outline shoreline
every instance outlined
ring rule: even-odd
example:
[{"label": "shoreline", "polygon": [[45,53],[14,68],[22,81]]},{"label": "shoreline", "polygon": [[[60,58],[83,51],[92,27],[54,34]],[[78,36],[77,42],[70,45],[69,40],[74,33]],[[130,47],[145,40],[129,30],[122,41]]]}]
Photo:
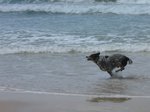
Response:
[{"label": "shoreline", "polygon": [[[150,96],[144,97],[137,97],[133,96],[132,98],[125,99],[125,97],[121,96],[115,97],[117,96],[97,96],[93,95],[85,96],[81,95],[81,96],[73,94],[72,95],[64,94],[41,94],[31,93],[11,92],[0,92],[0,111],[3,112],[51,112],[49,111],[58,112],[96,112],[101,111],[110,112],[114,111],[118,112],[125,111],[132,112],[134,111],[139,112],[143,111],[144,112],[149,112],[150,108],[148,105],[149,105],[150,101]],[[98,101],[90,101],[90,100],[98,98],[99,98]],[[119,101],[118,99],[119,97]]]},{"label": "shoreline", "polygon": [[10,91],[6,91],[8,90],[4,91],[3,90],[1,91],[0,89],[0,95],[5,93],[8,94],[25,94],[40,95],[55,95],[62,96],[66,96],[75,97],[73,96],[78,97],[93,97],[108,98],[150,98],[150,96],[148,95],[125,95],[117,94],[113,95],[115,94],[103,95],[93,94],[89,94],[75,93],[69,93],[55,92],[49,92],[35,91],[14,91],[16,90],[12,91],[14,90]]}]

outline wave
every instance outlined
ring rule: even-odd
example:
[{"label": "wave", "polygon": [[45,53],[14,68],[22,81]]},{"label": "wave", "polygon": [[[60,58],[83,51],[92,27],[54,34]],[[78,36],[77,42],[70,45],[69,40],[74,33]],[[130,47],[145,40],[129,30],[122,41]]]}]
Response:
[{"label": "wave", "polygon": [[117,0],[117,3],[128,4],[150,4],[150,0]]},{"label": "wave", "polygon": [[0,0],[1,5],[3,3],[8,4],[25,3],[27,4],[32,3],[54,3],[58,2],[71,3],[80,3],[78,2],[86,3],[101,2],[108,2],[106,3],[111,2],[119,3],[132,4],[150,4],[150,1],[148,0]]},{"label": "wave", "polygon": [[60,2],[69,2],[73,3],[82,2],[115,2],[118,0],[0,0],[0,3],[7,3],[11,4],[16,3],[47,3]]},{"label": "wave", "polygon": [[[149,42],[150,40],[148,36],[144,38],[136,38],[136,36],[130,37],[128,37],[128,35],[119,36],[115,35],[94,35],[96,36],[91,35],[91,36],[84,35],[78,34],[80,35],[60,34],[55,34],[47,32],[32,32],[33,34],[30,34],[31,32],[29,30],[28,32],[24,33],[21,38],[17,36],[23,32],[21,32],[16,35],[16,33],[15,32],[11,32],[6,34],[1,34],[6,38],[1,38],[0,47],[0,54],[6,54],[25,53],[85,53],[101,51],[102,52],[112,52],[116,51],[121,52],[150,52],[150,44]],[[28,34],[31,36],[25,36]],[[11,34],[11,39],[10,37]]]},{"label": "wave", "polygon": [[41,47],[29,46],[9,48],[1,48],[0,50],[0,54],[15,54],[34,53],[32,54],[37,53],[81,53],[98,52],[98,51],[105,52],[128,52],[132,53],[139,52],[150,52],[150,44],[144,45],[146,44],[136,45],[128,45],[130,44],[119,46],[121,45],[116,45],[110,44],[112,45],[108,44],[110,45],[106,45],[90,46],[69,46],[71,47],[63,46],[49,46]]},{"label": "wave", "polygon": [[102,13],[106,13],[123,14],[132,14],[136,15],[145,14],[150,14],[150,5],[147,4],[143,5],[145,4],[140,5],[136,4],[132,5],[130,4],[97,4],[93,3],[89,4],[73,3],[53,3],[51,4],[0,4],[0,12],[29,12],[36,13],[40,12],[49,13],[56,13],[73,14],[85,14]]}]

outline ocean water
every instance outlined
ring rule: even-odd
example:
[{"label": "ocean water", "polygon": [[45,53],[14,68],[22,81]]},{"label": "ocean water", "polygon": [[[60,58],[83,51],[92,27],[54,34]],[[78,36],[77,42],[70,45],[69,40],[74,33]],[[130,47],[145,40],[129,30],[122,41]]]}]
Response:
[{"label": "ocean water", "polygon": [[[5,91],[32,91],[43,92],[87,94],[110,95],[115,95],[119,94],[124,95],[150,95],[150,77],[149,73],[150,61],[150,0],[74,0],[0,0],[0,90]],[[123,76],[123,78],[110,78],[108,74],[99,70],[97,66],[93,63],[86,60],[85,56],[99,51],[104,55],[106,54],[110,55],[116,53],[121,53],[126,55],[133,60],[133,64],[127,66],[126,70],[118,74],[119,76]]]}]

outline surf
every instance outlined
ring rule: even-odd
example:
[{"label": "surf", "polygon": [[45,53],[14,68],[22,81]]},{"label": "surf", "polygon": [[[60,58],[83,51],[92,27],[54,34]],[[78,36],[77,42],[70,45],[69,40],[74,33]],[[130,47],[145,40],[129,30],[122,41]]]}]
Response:
[{"label": "surf", "polygon": [[0,3],[0,12],[6,13],[7,12],[26,12],[39,13],[43,12],[44,13],[52,13],[73,14],[86,14],[101,13],[108,14],[106,13],[119,14],[125,14],[138,15],[145,14],[149,15],[150,13],[150,2],[146,1],[144,2],[134,1],[136,2],[125,0],[119,0],[115,2],[111,2],[111,0],[108,1],[110,2],[106,2],[99,0],[94,1],[90,0],[89,1],[81,0],[76,1],[68,0],[63,0],[58,2],[52,1],[45,1],[43,2],[39,0],[34,0],[16,1],[11,0],[9,1],[5,1],[1,0]]},{"label": "surf", "polygon": [[148,0],[0,0],[0,3],[4,3],[11,4],[16,3],[14,4],[19,3],[50,3],[63,2],[67,2],[76,3],[83,2],[84,4],[84,2],[88,3],[86,2],[90,3],[93,2],[91,3],[96,2],[103,2],[104,4],[104,2],[108,3],[109,2],[121,3],[125,3],[128,4],[126,3],[131,4],[146,4],[150,3],[150,1]]}]

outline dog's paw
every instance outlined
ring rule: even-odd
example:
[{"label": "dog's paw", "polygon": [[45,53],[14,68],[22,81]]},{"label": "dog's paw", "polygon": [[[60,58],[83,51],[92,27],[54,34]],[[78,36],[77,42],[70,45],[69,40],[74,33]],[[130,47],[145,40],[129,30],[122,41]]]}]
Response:
[{"label": "dog's paw", "polygon": [[121,70],[117,70],[115,71],[116,73],[120,71]]}]

